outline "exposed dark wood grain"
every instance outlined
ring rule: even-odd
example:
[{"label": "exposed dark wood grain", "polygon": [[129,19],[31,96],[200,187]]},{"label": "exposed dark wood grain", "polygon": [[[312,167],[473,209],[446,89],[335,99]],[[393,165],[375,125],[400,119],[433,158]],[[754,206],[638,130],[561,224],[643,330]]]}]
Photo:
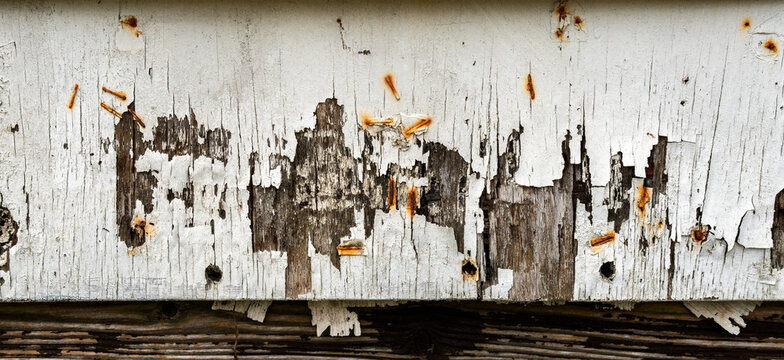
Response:
[{"label": "exposed dark wood grain", "polygon": [[514,281],[509,293],[509,300],[526,301],[542,300],[565,301],[572,297],[574,278],[574,256],[576,251],[574,237],[574,207],[577,200],[573,193],[573,185],[580,176],[575,176],[575,168],[580,165],[570,165],[569,134],[564,141],[562,147],[564,159],[562,178],[553,182],[553,186],[543,187],[530,187],[517,185],[513,178],[518,168],[519,148],[519,132],[513,132],[508,141],[506,151],[499,158],[499,173],[491,182],[491,189],[483,194],[480,204],[485,212],[486,225],[483,249],[487,274],[483,288],[497,282],[496,275],[499,268],[512,269],[514,273]]},{"label": "exposed dark wood grain", "polygon": [[[414,213],[423,215],[432,223],[453,228],[458,249],[462,251],[468,164],[457,152],[437,143],[424,143],[420,150],[428,156],[428,163],[418,162],[408,170],[392,164],[383,174],[379,175],[374,161],[370,158],[373,153],[373,136],[383,139],[380,135],[364,131],[365,143],[361,158],[354,158],[352,150],[347,146],[342,129],[345,123],[343,106],[333,97],[317,105],[315,111],[316,125],[314,129],[305,129],[296,133],[297,145],[294,159],[270,157],[270,168],[280,168],[282,176],[280,185],[276,187],[249,184],[249,209],[254,251],[269,250],[286,251],[287,257],[286,297],[291,298],[309,292],[311,287],[310,258],[307,253],[309,240],[317,253],[329,255],[333,266],[341,268],[337,248],[341,239],[351,235],[350,228],[356,225],[355,211],[364,210],[365,236],[370,236],[376,211],[386,212],[412,204]],[[409,193],[412,184],[396,181],[399,176],[410,178],[423,177],[428,179],[428,185]],[[255,174],[258,155],[253,153],[250,160],[251,173]]]},{"label": "exposed dark wood grain", "polygon": [[[202,124],[198,123],[193,112],[181,119],[174,116],[160,117],[153,131],[153,139],[145,141],[138,122],[134,117],[135,104],[131,103],[115,127],[114,137],[116,156],[116,199],[117,221],[120,239],[130,248],[142,246],[146,240],[144,232],[138,231],[130,225],[134,222],[134,209],[137,200],[143,204],[145,215],[153,211],[153,190],[157,185],[157,180],[151,171],[137,172],[136,163],[147,150],[167,154],[170,160],[175,156],[190,155],[195,159],[202,156],[225,162],[229,152],[228,143],[232,133],[222,128],[208,129]],[[193,184],[188,180],[186,187],[180,191],[169,191],[168,196],[170,201],[175,198],[183,199],[187,211],[193,212]],[[186,226],[193,226],[193,217],[190,213]],[[204,191],[214,189],[199,189]]]},{"label": "exposed dark wood grain", "polygon": [[581,303],[553,306],[530,304],[526,306],[471,302],[449,303],[410,303],[393,307],[355,308],[361,322],[362,336],[341,338],[317,337],[306,302],[275,302],[270,308],[264,323],[255,322],[238,313],[211,310],[208,302],[128,302],[122,303],[10,303],[0,305],[0,357],[145,358],[185,358],[224,359],[257,357],[274,358],[364,358],[386,359],[495,358],[499,359],[544,358],[626,359],[641,358],[783,358],[784,351],[784,303],[766,303],[746,317],[747,326],[738,337],[730,335],[710,320],[696,318],[679,303],[656,303],[640,304],[632,311],[617,310],[611,306]]},{"label": "exposed dark wood grain", "polygon": [[[9,209],[3,206],[0,201],[0,270],[9,271],[10,267],[10,257],[8,256],[8,252],[18,241],[17,233],[19,228],[18,222],[13,218]],[[0,279],[0,287],[3,283],[5,279]]]},{"label": "exposed dark wood grain", "polygon": [[776,195],[774,206],[774,214],[772,232],[773,246],[771,250],[771,261],[773,269],[779,269],[784,268],[784,189]]}]

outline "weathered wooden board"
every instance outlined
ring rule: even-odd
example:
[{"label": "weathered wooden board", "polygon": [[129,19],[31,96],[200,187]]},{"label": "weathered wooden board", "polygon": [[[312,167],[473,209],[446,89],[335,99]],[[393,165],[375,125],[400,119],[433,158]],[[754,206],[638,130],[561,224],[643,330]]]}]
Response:
[{"label": "weathered wooden board", "polygon": [[0,4],[0,165],[2,203],[0,237],[0,299],[477,299],[519,301],[609,300],[784,299],[784,100],[781,49],[784,3],[568,2],[492,3],[224,2],[8,1]]},{"label": "weathered wooden board", "polygon": [[272,303],[262,324],[235,312],[210,310],[210,304],[205,302],[59,303],[8,303],[0,305],[0,356],[7,358],[196,359],[241,359],[254,358],[277,359],[657,359],[778,359],[784,350],[784,306],[780,303],[766,303],[747,316],[747,328],[738,336],[729,335],[710,320],[694,318],[679,302],[638,304],[632,312],[589,303],[579,303],[556,306],[451,302],[410,303],[393,307],[353,307],[361,324],[361,335],[339,338],[318,335],[306,302],[280,302]]}]

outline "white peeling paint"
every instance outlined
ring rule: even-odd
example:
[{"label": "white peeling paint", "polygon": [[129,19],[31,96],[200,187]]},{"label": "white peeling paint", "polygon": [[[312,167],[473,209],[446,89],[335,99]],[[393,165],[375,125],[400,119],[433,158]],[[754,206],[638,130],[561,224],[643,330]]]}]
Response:
[{"label": "white peeling paint", "polygon": [[748,314],[761,304],[761,302],[737,301],[688,301],[683,303],[695,316],[708,318],[712,319],[729,333],[737,336],[740,332],[740,328],[745,328],[746,324],[742,317]]},{"label": "white peeling paint", "polygon": [[352,334],[355,336],[361,336],[361,327],[356,313],[348,310],[348,307],[377,307],[390,306],[399,304],[398,302],[384,301],[386,302],[370,301],[308,301],[308,307],[310,308],[312,317],[312,325],[316,326],[316,332],[317,336],[322,336],[327,328],[330,328],[329,336],[348,336]]},{"label": "white peeling paint", "polygon": [[233,311],[245,314],[249,318],[258,322],[263,323],[268,309],[272,302],[273,301],[214,301],[211,308],[213,310],[224,310]]},{"label": "white peeling paint", "polygon": [[499,268],[497,276],[498,276],[498,280],[497,284],[495,284],[485,289],[483,293],[483,299],[502,300],[509,300],[509,292],[513,285],[513,279],[514,271],[510,269]]},{"label": "white peeling paint", "polygon": [[[470,298],[479,291],[460,277],[459,265],[469,252],[475,258],[483,225],[478,203],[481,190],[497,172],[497,160],[511,132],[519,129],[521,149],[514,181],[523,186],[549,186],[563,175],[562,140],[581,126],[586,138],[594,200],[592,213],[577,205],[575,300],[754,299],[784,299],[784,275],[769,266],[774,197],[784,186],[784,128],[781,55],[759,47],[772,37],[781,44],[782,5],[771,3],[717,4],[710,2],[658,2],[642,12],[637,4],[581,3],[570,7],[586,21],[582,29],[576,29],[570,16],[563,43],[552,35],[559,24],[550,1],[500,5],[481,1],[443,4],[285,3],[226,2],[181,7],[147,1],[129,4],[108,0],[97,2],[43,2],[35,8],[13,0],[0,5],[0,142],[0,194],[20,226],[18,244],[7,252],[11,267],[0,290],[1,299],[283,299],[287,253],[253,251],[248,215],[248,184],[279,187],[282,174],[274,156],[294,157],[297,131],[314,127],[314,106],[332,96],[346,107],[345,139],[357,158],[364,148],[361,114],[428,114],[434,121],[418,140],[436,142],[458,152],[470,165],[463,253],[457,252],[452,230],[427,223],[420,215],[408,220],[403,212],[376,215],[367,255],[342,259],[340,271],[318,254],[313,254],[314,277],[335,288],[313,286],[312,298]],[[137,171],[153,171],[157,180],[151,213],[137,212],[156,223],[156,235],[133,256],[117,237],[114,130],[118,119],[98,105],[102,101],[121,113],[132,101],[147,125],[142,139],[151,141],[160,117],[193,115],[207,129],[223,128],[232,133],[226,162],[145,152],[137,163]],[[609,228],[604,188],[610,180],[610,157],[620,152],[640,184],[652,146],[667,136],[667,190],[645,217],[632,213],[612,244],[593,254],[588,241]],[[391,142],[373,139],[371,159],[382,174],[393,164],[408,169],[426,158],[415,140],[405,152]],[[642,254],[638,239],[643,225],[664,217],[672,228]],[[687,236],[697,222],[713,227],[710,240],[696,246]],[[189,184],[194,186],[194,207],[188,210],[180,199],[167,200],[168,190],[180,191]],[[215,262],[224,271],[224,279],[207,290],[204,267]],[[142,35],[126,29],[118,22],[118,13],[138,17]],[[611,283],[600,277],[598,265],[614,260],[617,274]],[[395,100],[384,85],[383,75],[393,72],[401,100]],[[217,216],[219,198],[214,186],[225,190],[226,219]],[[100,91],[102,85],[129,94],[125,103]],[[579,137],[569,143],[572,164],[579,162]],[[523,84],[531,73],[537,97],[532,101]],[[80,83],[73,109],[65,107],[75,83]],[[259,154],[252,179],[248,160],[253,152]],[[748,16],[756,25],[745,31],[738,25]],[[428,179],[403,179],[414,184],[426,184]],[[340,17],[345,28],[341,33],[334,19]]]}]

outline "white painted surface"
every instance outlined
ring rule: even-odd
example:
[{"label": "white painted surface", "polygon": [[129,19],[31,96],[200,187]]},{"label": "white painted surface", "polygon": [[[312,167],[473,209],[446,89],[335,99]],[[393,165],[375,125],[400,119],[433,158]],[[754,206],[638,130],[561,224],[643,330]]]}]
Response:
[{"label": "white painted surface", "polygon": [[[357,121],[363,111],[376,115],[425,112],[435,120],[423,138],[457,150],[477,173],[466,206],[466,250],[475,250],[482,224],[478,203],[481,186],[496,174],[496,158],[511,131],[522,126],[520,168],[514,180],[522,186],[548,186],[562,174],[561,142],[568,131],[576,136],[580,124],[585,132],[595,201],[591,223],[578,203],[575,300],[652,300],[671,299],[783,299],[782,274],[769,266],[774,195],[784,187],[781,49],[772,55],[760,44],[771,37],[781,42],[784,5],[773,3],[658,2],[649,4],[587,3],[572,8],[584,21],[583,30],[568,26],[564,42],[555,38],[554,4],[544,1],[523,4],[459,3],[200,3],[37,2],[11,1],[0,4],[0,142],[0,194],[20,226],[18,244],[10,249],[10,272],[1,272],[1,299],[277,299],[285,297],[286,253],[252,251],[248,207],[249,153],[294,155],[296,131],[314,126],[314,106],[332,95],[345,106],[347,143],[358,157],[363,146]],[[313,252],[312,299],[476,298],[477,290],[456,271],[465,255],[457,252],[450,232],[415,217],[407,231],[366,240],[376,254],[342,259],[341,271]],[[145,157],[140,164],[161,174],[154,197],[156,236],[133,256],[118,238],[115,220],[115,149],[111,146],[116,118],[98,105],[102,101],[119,110],[132,100],[146,123],[145,139],[150,139],[158,116],[194,114],[207,127],[231,130],[230,155],[226,164],[199,159]],[[673,230],[643,256],[636,244],[632,218],[616,242],[593,255],[586,242],[605,226],[600,197],[610,175],[610,156],[623,151],[624,166],[634,166],[637,177],[643,177],[650,150],[661,135],[668,138],[667,194],[654,213],[669,219]],[[226,186],[227,218],[216,219],[217,201],[211,194],[194,198],[193,228],[184,227],[185,212],[181,200],[167,201],[166,190],[182,188],[185,173],[196,187]],[[382,172],[390,162],[408,166],[427,157],[413,149],[403,152],[386,143],[378,160]],[[716,227],[709,241],[697,246],[687,236],[696,221],[697,207],[703,209],[702,222]],[[253,183],[276,186],[281,175],[266,161],[259,161]],[[203,268],[212,262],[222,266],[225,279],[208,289]],[[611,284],[600,278],[596,266],[607,259],[615,260],[618,273]],[[137,16],[143,36],[128,36],[118,20],[127,15]],[[402,100],[396,102],[383,85],[382,76],[393,71]],[[375,217],[374,235],[403,215],[398,212]],[[124,103],[100,91],[101,85],[129,93]],[[536,87],[536,100],[531,101],[523,83],[530,72]],[[81,84],[73,110],[65,108],[75,82]],[[571,141],[572,162],[579,162],[579,141]],[[480,140],[488,137],[488,157],[479,157]],[[409,236],[424,249],[413,259]],[[750,31],[739,26],[746,16],[753,20]],[[668,241],[674,241],[674,263],[670,263]],[[204,229],[215,219],[215,236]],[[274,137],[287,140],[287,146],[275,145]]]}]

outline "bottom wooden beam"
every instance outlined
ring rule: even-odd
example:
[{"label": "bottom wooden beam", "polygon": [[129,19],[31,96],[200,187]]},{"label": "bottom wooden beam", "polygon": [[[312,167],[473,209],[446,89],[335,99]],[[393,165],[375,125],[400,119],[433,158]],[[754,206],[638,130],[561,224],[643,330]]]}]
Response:
[{"label": "bottom wooden beam", "polygon": [[0,304],[0,357],[170,358],[350,358],[397,359],[420,358],[581,358],[604,359],[653,358],[768,358],[784,356],[784,303],[765,303],[744,318],[748,326],[737,336],[730,335],[711,320],[697,318],[680,303],[640,303],[631,311],[620,310],[610,305],[575,303],[557,306],[498,304],[471,302],[434,302],[408,303],[395,306],[350,308],[358,315],[362,336],[339,337],[317,336],[307,302],[273,302],[262,324],[236,312],[211,310],[210,302],[106,302],[101,303],[16,303]]}]

